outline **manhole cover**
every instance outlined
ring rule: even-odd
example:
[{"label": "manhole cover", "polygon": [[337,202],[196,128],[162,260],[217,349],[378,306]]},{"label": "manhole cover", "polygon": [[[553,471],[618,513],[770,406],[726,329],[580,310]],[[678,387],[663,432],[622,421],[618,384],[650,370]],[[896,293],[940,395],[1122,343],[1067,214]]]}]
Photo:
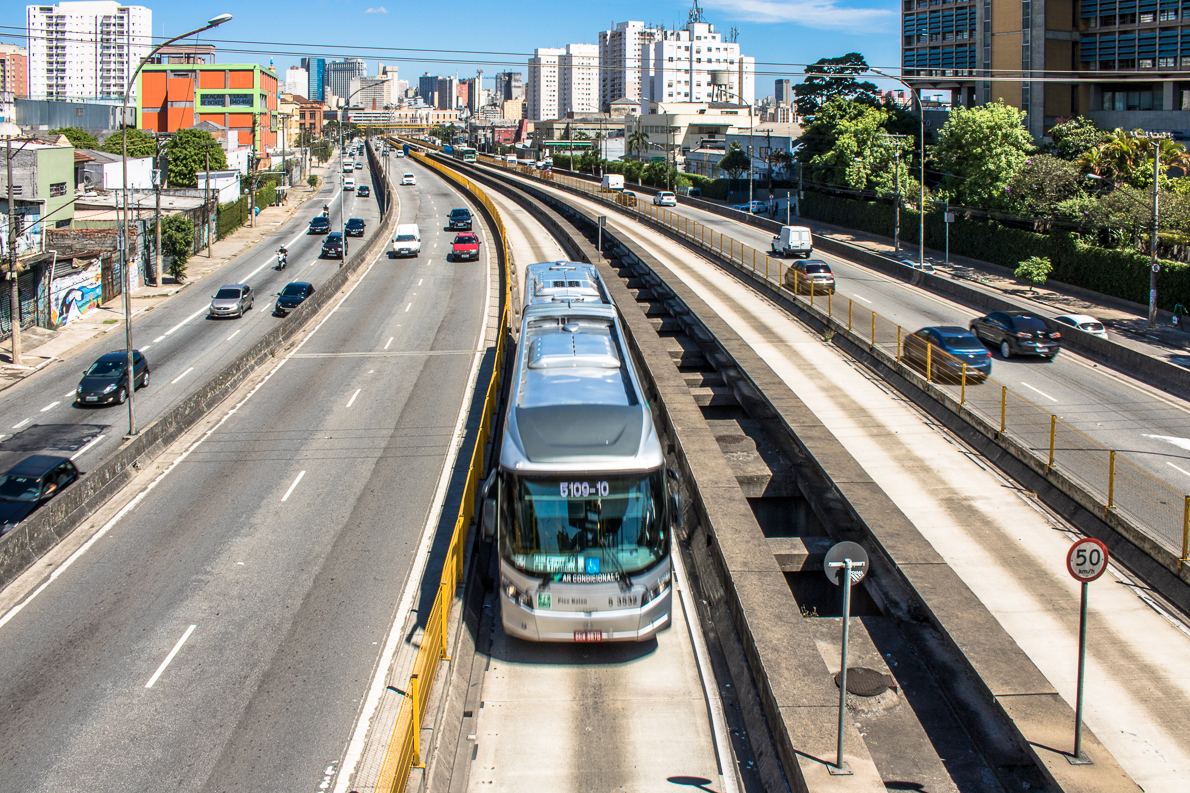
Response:
[{"label": "manhole cover", "polygon": [[747,436],[743,435],[736,435],[732,434],[730,435],[722,435],[716,436],[716,441],[722,445],[732,445],[745,442],[747,441]]},{"label": "manhole cover", "polygon": [[[874,697],[888,690],[896,687],[894,679],[890,676],[875,670],[867,668],[848,668],[847,683],[848,693],[863,697]],[[840,682],[840,673],[835,673],[834,680],[837,687]]]}]

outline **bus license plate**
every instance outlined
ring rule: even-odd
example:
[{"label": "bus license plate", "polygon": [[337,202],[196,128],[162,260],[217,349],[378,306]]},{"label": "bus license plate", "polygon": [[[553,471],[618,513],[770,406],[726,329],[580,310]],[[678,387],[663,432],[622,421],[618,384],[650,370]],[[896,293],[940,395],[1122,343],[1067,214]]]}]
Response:
[{"label": "bus license plate", "polygon": [[601,642],[603,639],[603,631],[591,630],[589,631],[574,631],[574,642]]}]

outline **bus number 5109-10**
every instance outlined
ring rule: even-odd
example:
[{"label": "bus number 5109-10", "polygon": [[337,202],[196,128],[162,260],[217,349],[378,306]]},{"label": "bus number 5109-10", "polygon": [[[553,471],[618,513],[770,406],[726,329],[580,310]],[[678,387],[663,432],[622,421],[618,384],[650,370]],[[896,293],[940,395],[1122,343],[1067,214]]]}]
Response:
[{"label": "bus number 5109-10", "polygon": [[610,490],[608,481],[601,481],[593,483],[574,481],[574,482],[560,482],[560,494],[562,498],[576,498],[605,497],[609,495]]}]

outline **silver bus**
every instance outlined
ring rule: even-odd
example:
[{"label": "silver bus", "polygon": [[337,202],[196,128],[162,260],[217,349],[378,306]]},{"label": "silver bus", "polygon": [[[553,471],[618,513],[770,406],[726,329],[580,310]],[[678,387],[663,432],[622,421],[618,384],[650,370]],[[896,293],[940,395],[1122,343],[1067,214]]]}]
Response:
[{"label": "silver bus", "polygon": [[630,359],[616,308],[609,302],[556,302],[552,300],[526,306],[497,466],[482,488],[482,523],[484,536],[496,540],[499,557],[499,596],[504,629],[510,635],[529,640],[563,642],[644,641],[669,624],[671,609],[671,537],[682,516],[678,475],[668,468],[637,373]]},{"label": "silver bus", "polygon": [[563,261],[530,264],[526,266],[526,305],[544,302],[592,302],[611,303],[597,268],[592,264]]}]

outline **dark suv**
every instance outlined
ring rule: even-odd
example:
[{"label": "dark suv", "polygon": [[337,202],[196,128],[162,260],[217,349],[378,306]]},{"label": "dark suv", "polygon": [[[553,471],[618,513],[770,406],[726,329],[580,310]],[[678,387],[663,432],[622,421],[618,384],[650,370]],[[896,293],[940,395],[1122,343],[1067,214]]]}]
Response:
[{"label": "dark suv", "polygon": [[969,325],[971,332],[980,340],[998,347],[1001,354],[1006,359],[1013,355],[1037,355],[1051,360],[1060,351],[1060,333],[1052,330],[1043,319],[1029,312],[1014,310],[997,312],[972,320]]},{"label": "dark suv", "polygon": [[345,258],[347,251],[347,244],[342,234],[338,232],[331,232],[327,237],[322,246],[321,257],[330,258]]},{"label": "dark suv", "polygon": [[346,234],[349,236],[364,236],[365,230],[365,222],[360,218],[350,218],[345,225]]},{"label": "dark suv", "polygon": [[450,230],[472,230],[472,216],[469,210],[465,208],[457,208],[450,211],[448,222],[448,226]]},{"label": "dark suv", "polygon": [[309,229],[309,233],[314,234],[320,234],[329,233],[330,229],[330,222],[327,217],[317,216],[310,221]]}]

